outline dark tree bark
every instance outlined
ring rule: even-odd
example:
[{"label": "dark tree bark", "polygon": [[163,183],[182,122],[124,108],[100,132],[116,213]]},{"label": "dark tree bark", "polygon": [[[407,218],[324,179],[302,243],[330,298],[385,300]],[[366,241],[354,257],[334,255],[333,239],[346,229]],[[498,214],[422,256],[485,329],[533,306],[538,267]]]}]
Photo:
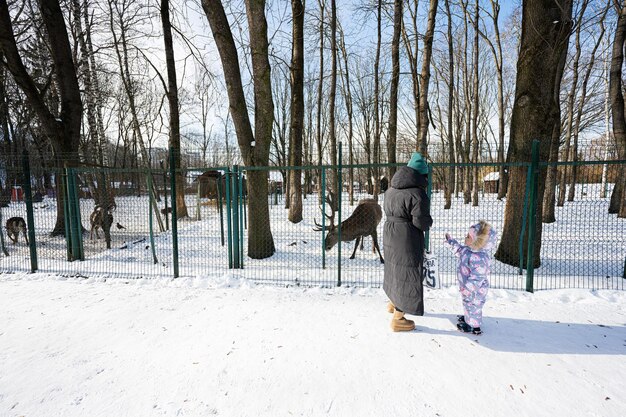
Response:
[{"label": "dark tree bark", "polygon": [[[380,138],[381,134],[380,121],[380,85],[379,80],[380,58],[380,53],[382,37],[382,0],[377,0],[377,40],[376,55],[374,65],[374,127],[373,150],[373,158],[371,162],[374,164],[380,164]],[[380,192],[380,168],[376,167],[372,168],[373,174],[373,198],[377,200]]]},{"label": "dark tree bark", "polygon": [[185,201],[185,174],[181,171],[180,150],[180,124],[179,107],[178,90],[176,76],[176,67],[169,10],[169,0],[161,0],[161,19],[163,28],[168,82],[168,87],[166,92],[169,105],[169,148],[174,152],[176,190],[176,210],[177,218],[183,218],[188,216],[187,207]]},{"label": "dark tree bark", "polygon": [[[302,165],[304,110],[304,20],[305,8],[302,0],[291,0],[292,14],[293,19],[292,28],[293,43],[292,48],[291,71],[291,122],[289,146],[289,166],[296,167]],[[289,187],[288,194],[289,206],[288,219],[293,223],[299,223],[302,219],[302,198],[301,171],[293,168],[289,173]]]},{"label": "dark tree bark", "polygon": [[[572,25],[572,0],[527,0],[523,3],[521,44],[517,67],[516,90],[510,132],[510,159],[511,163],[531,161],[532,141],[537,138],[540,142],[539,154],[541,160],[546,161],[548,157],[551,139],[555,123],[559,123],[559,103],[555,100],[558,83],[558,65],[566,54]],[[519,266],[519,238],[523,235],[523,260],[527,258],[527,247],[528,235],[527,230],[522,230],[522,223],[526,185],[526,167],[511,167],[508,188],[503,231],[495,257],[502,262],[514,266]],[[542,229],[542,206],[539,202],[537,209],[533,266],[540,266],[540,256]],[[537,196],[542,196],[545,184],[545,168],[539,175]]]},{"label": "dark tree bark", "polygon": [[[398,89],[400,74],[400,56],[399,52],[400,46],[400,39],[403,15],[403,0],[394,0],[394,26],[392,44],[392,72],[390,98],[390,109],[388,131],[387,144],[388,164],[396,164],[397,118],[398,120]],[[396,170],[396,166],[390,165],[388,179],[391,180]]]},{"label": "dark tree bark", "polygon": [[[348,56],[343,31],[340,31],[340,50],[341,48],[344,64],[343,79],[344,81],[342,89],[346,106],[346,110],[348,118],[348,138],[349,160],[349,165],[354,165],[353,142],[353,110],[352,95],[350,83]],[[350,205],[353,205],[354,201],[354,169],[350,167],[348,175],[349,181],[348,188]]]},{"label": "dark tree bark", "polygon": [[[318,0],[320,8],[320,16],[319,29],[320,43],[319,52],[320,56],[319,65],[319,79],[317,95],[316,135],[317,159],[317,164],[321,167],[323,163],[323,147],[322,116],[323,90],[324,74],[324,22],[325,0]],[[322,195],[322,188],[321,184],[322,178],[322,173],[320,169],[317,174],[318,196],[319,204],[323,204],[325,196]]]},{"label": "dark tree bark", "polygon": [[[622,70],[624,58],[624,48],[626,40],[626,5],[619,1],[617,26],[612,51],[612,56],[609,79],[610,81],[609,91],[611,102],[612,111],[613,133],[617,147],[619,159],[626,159],[626,123],[624,107],[624,99],[622,91]],[[626,168],[621,167],[621,175],[618,175],[611,197],[609,208],[609,213],[617,213],[619,218],[626,218]]]},{"label": "dark tree bark", "polygon": [[[0,50],[5,56],[7,68],[14,78],[17,84],[26,96],[29,103],[36,113],[41,124],[43,130],[50,141],[54,150],[57,168],[61,168],[67,165],[75,165],[78,161],[78,154],[82,116],[82,104],[77,76],[64,18],[58,0],[39,0],[39,7],[48,38],[49,47],[60,97],[60,107],[57,115],[56,110],[49,108],[33,79],[27,72],[17,47],[8,7],[6,0],[0,0]],[[57,204],[57,219],[52,235],[64,234],[64,198],[59,195],[61,204]],[[57,187],[61,178],[58,175]]]},{"label": "dark tree bark", "polygon": [[[274,112],[272,97],[270,68],[268,54],[267,23],[265,17],[265,0],[245,0],[248,20],[254,89],[255,129],[253,133],[247,109],[242,83],[238,55],[224,8],[219,0],[203,0],[202,5],[210,25],[220,56],[225,77],[230,107],[239,146],[245,164],[250,167],[268,165]],[[274,255],[275,248],[270,226],[267,192],[268,175],[266,171],[248,171],[249,208],[248,213],[248,256],[254,259],[262,259]]]},{"label": "dark tree bark", "polygon": [[[335,0],[331,0],[331,19],[330,23],[331,37],[330,41],[331,51],[331,71],[329,97],[329,128],[330,150],[330,157],[331,165],[337,166],[337,149],[335,112],[336,102],[337,66],[337,59],[336,26],[337,28],[336,5]],[[339,197],[342,191],[342,184],[338,183],[338,171],[334,169],[330,173],[330,190],[337,198],[332,201],[337,205],[331,209],[337,210],[337,206],[341,200]]]},{"label": "dark tree bark", "polygon": [[[472,126],[472,163],[479,164],[479,147],[478,128],[479,106],[479,47],[478,43],[479,39],[479,1],[475,0],[475,6],[473,24],[474,32],[473,53],[472,51],[473,63],[473,103]],[[472,170],[472,206],[478,206],[479,202],[478,192],[479,182],[479,167],[475,165]]]},{"label": "dark tree bark", "polygon": [[454,80],[454,52],[452,34],[452,15],[450,9],[449,0],[445,0],[445,6],[447,18],[447,33],[449,68],[448,97],[448,112],[447,119],[448,141],[448,155],[450,166],[447,170],[447,179],[444,183],[444,198],[445,200],[444,209],[451,209],[451,200],[452,194],[455,188],[455,168],[453,164],[456,162],[455,145],[453,127],[453,109],[455,85]]},{"label": "dark tree bark", "polygon": [[[578,162],[578,138],[580,133],[582,117],[587,103],[588,95],[588,83],[592,72],[594,68],[596,54],[601,44],[604,37],[605,29],[604,21],[610,6],[608,3],[602,15],[599,18],[599,23],[601,27],[600,31],[590,57],[583,79],[578,107],[576,110],[576,118],[574,124],[574,161]],[[578,167],[574,164],[572,171],[572,178],[571,185],[568,196],[568,201],[573,201],[574,197],[575,186],[577,179],[577,173]]]},{"label": "dark tree bark", "polygon": [[424,156],[428,156],[427,143],[427,138],[429,123],[428,111],[429,113],[428,97],[430,74],[430,65],[432,57],[433,42],[436,20],[436,15],[438,4],[438,0],[430,0],[426,32],[425,31],[424,37],[423,60],[421,72],[420,89],[420,128],[418,136],[418,149]]}]

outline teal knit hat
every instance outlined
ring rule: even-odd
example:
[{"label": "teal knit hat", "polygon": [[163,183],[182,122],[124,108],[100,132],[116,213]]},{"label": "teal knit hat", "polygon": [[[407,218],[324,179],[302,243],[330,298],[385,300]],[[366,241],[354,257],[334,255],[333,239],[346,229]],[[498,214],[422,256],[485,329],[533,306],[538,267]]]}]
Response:
[{"label": "teal knit hat", "polygon": [[407,166],[415,170],[419,173],[423,175],[428,174],[428,166],[426,162],[422,156],[419,152],[413,152],[410,160],[407,164]]}]

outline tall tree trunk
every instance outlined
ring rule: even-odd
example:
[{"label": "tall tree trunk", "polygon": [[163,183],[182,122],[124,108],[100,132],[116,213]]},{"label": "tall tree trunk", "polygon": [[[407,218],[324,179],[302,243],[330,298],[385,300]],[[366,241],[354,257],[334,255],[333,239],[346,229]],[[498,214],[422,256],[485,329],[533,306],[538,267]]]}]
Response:
[{"label": "tall tree trunk", "polygon": [[[90,139],[87,143],[87,152],[84,152],[85,157],[89,159],[91,163],[102,164],[102,151],[101,147],[104,140],[101,136],[102,130],[98,129],[97,114],[98,116],[97,97],[102,93],[95,89],[93,72],[89,62],[90,53],[88,49],[86,38],[86,32],[88,28],[83,29],[81,18],[82,15],[87,13],[86,10],[82,10],[78,0],[72,0],[71,4],[72,8],[74,25],[77,32],[76,36],[79,42],[80,50],[80,59],[78,63],[79,67],[82,71],[85,93],[84,92],[87,114],[87,121],[90,135]],[[100,177],[89,175],[93,188],[93,192],[94,204],[106,207],[113,203],[113,196],[109,193],[108,186],[108,180],[103,172]],[[110,241],[109,230],[104,230],[107,243],[107,248],[110,248]],[[83,4],[83,8],[87,5]]]},{"label": "tall tree trunk", "polygon": [[[317,160],[317,164],[321,167],[323,163],[323,139],[322,126],[321,122],[322,118],[323,89],[324,73],[324,22],[325,0],[319,0],[320,12],[319,34],[320,38],[320,43],[319,52],[320,56],[319,65],[319,79],[317,101],[316,130]],[[318,173],[317,183],[318,189],[318,198],[319,204],[323,204],[325,198],[322,194],[322,175],[321,170]]]},{"label": "tall tree trunk", "polygon": [[177,218],[189,217],[185,200],[185,173],[181,172],[180,139],[180,124],[179,107],[178,90],[176,76],[176,68],[170,18],[169,13],[169,0],[161,0],[161,18],[164,35],[164,41],[168,81],[167,95],[169,106],[169,147],[174,153],[176,192],[176,204]]},{"label": "tall tree trunk", "polygon": [[[305,7],[302,0],[291,0],[292,16],[292,34],[293,40],[291,66],[291,107],[289,149],[289,166],[298,167],[302,165],[304,109],[304,21]],[[288,219],[293,223],[299,223],[302,219],[302,199],[301,170],[291,169],[289,173],[289,182],[288,194],[289,206]]]},{"label": "tall tree trunk", "polygon": [[[462,66],[464,101],[465,106],[464,113],[465,122],[464,125],[465,129],[464,142],[460,150],[464,163],[469,163],[470,159],[472,120],[470,116],[472,111],[471,90],[470,81],[468,53],[469,37],[468,22],[470,18],[467,8],[469,2],[461,0],[460,4],[463,8],[465,17],[464,24],[464,40]],[[471,201],[471,175],[472,171],[470,166],[464,166],[461,171],[462,178],[463,196],[464,204],[469,204]]]},{"label": "tall tree trunk", "polygon": [[[539,155],[541,160],[546,161],[549,155],[550,143],[555,123],[559,123],[559,104],[555,99],[558,86],[558,65],[566,54],[572,25],[572,0],[526,0],[523,5],[521,45],[517,68],[516,92],[511,124],[510,143],[510,159],[511,163],[531,161],[532,141],[537,138],[540,142]],[[511,167],[505,210],[504,225],[499,246],[494,257],[502,262],[514,266],[519,266],[519,238],[523,237],[523,260],[528,257],[527,249],[528,237],[527,230],[522,230],[522,223],[526,185],[526,167]],[[537,204],[534,256],[532,262],[535,267],[539,267],[541,262],[542,212],[542,204]],[[545,168],[538,178],[537,196],[542,196],[545,184]]]},{"label": "tall tree trunk", "polygon": [[447,170],[447,179],[444,183],[444,198],[445,200],[444,209],[451,209],[451,200],[452,194],[455,188],[455,165],[456,161],[455,154],[455,145],[453,127],[453,109],[455,85],[454,80],[454,54],[452,34],[452,17],[450,9],[449,0],[445,0],[445,5],[448,25],[447,30],[449,69],[448,98],[448,112],[447,119],[448,141],[448,157],[450,165]]},{"label": "tall tree trunk", "polygon": [[436,15],[438,4],[438,0],[430,0],[426,31],[424,35],[423,62],[422,62],[420,86],[420,127],[418,139],[419,150],[424,156],[428,156],[427,139],[429,123],[429,115],[428,97],[430,74],[430,65],[432,56],[433,42],[436,20]]},{"label": "tall tree trunk", "polygon": [[[39,8],[47,35],[60,98],[60,108],[57,115],[56,110],[49,108],[33,79],[27,72],[17,47],[8,6],[6,0],[0,0],[0,50],[4,55],[7,67],[17,84],[27,97],[28,102],[37,115],[43,130],[51,142],[55,155],[56,167],[60,169],[67,165],[71,166],[78,163],[78,154],[82,116],[82,104],[77,76],[64,18],[58,0],[39,0]],[[64,210],[64,197],[59,195],[61,205],[57,203],[57,218],[52,235],[64,234],[65,225]],[[57,186],[60,180],[60,176],[57,176]]]},{"label": "tall tree trunk", "polygon": [[[604,37],[605,27],[604,20],[610,6],[608,3],[600,19],[601,29],[596,42],[592,51],[590,57],[583,79],[578,107],[576,110],[576,119],[574,123],[574,130],[573,161],[578,162],[578,141],[581,125],[582,116],[585,110],[585,106],[587,101],[587,90],[588,84],[592,71],[594,68],[596,54]],[[572,167],[572,179],[568,195],[568,201],[573,201],[578,172],[578,167],[574,164]],[[587,2],[585,2],[586,7]]]},{"label": "tall tree trunk", "polygon": [[[474,27],[473,60],[473,103],[472,126],[472,162],[478,165],[479,159],[479,148],[478,127],[479,105],[479,47],[478,43],[479,37],[479,1],[475,0]],[[477,165],[474,165],[473,171],[472,198],[472,206],[479,206],[478,196],[479,178],[479,169]]]},{"label": "tall tree trunk", "polygon": [[[400,74],[400,57],[399,53],[400,45],[400,38],[403,16],[403,9],[402,11],[403,0],[394,0],[394,26],[392,44],[392,72],[390,98],[390,110],[388,131],[387,144],[388,164],[396,164],[396,152],[398,108],[398,89]],[[389,165],[388,179],[391,180],[396,170],[395,165]]]},{"label": "tall tree trunk", "polygon": [[120,70],[120,76],[125,93],[128,101],[134,136],[139,145],[140,152],[143,160],[143,166],[148,167],[150,162],[150,158],[145,143],[141,129],[135,98],[136,87],[133,81],[130,68],[128,46],[126,33],[127,29],[124,21],[124,17],[118,10],[117,12],[120,20],[119,24],[121,33],[119,39],[115,30],[114,21],[114,2],[109,2],[110,20],[110,28],[113,38],[115,50]]},{"label": "tall tree trunk", "polygon": [[504,142],[505,130],[505,112],[504,97],[503,66],[503,61],[502,44],[500,34],[498,21],[500,9],[500,5],[498,0],[492,0],[493,21],[497,53],[494,57],[496,64],[498,88],[497,98],[498,102],[498,161],[499,165],[498,199],[501,200],[506,196],[507,180],[508,175],[505,165],[505,146]]},{"label": "tall tree trunk", "polygon": [[[612,56],[610,72],[610,92],[612,111],[613,133],[616,143],[619,159],[626,159],[626,124],[624,108],[624,99],[622,91],[622,69],[624,58],[624,47],[626,40],[626,5],[621,1],[619,3],[617,26],[612,51]],[[617,176],[616,183],[612,192],[609,208],[609,213],[618,213],[618,217],[622,218],[626,218],[626,168],[622,164],[621,169],[621,174]]]},{"label": "tall tree trunk", "polygon": [[[348,56],[347,50],[345,44],[344,33],[340,30],[340,46],[344,63],[343,79],[344,81],[343,86],[344,100],[346,104],[346,108],[348,119],[348,137],[349,159],[349,165],[354,165],[353,134],[353,109],[351,88],[350,84]],[[350,206],[354,204],[354,168],[349,168],[349,183],[348,187],[349,193],[349,198]]]},{"label": "tall tree trunk", "polygon": [[[87,0],[83,0],[82,13],[85,26],[85,40],[88,57],[88,64],[91,70],[92,85],[95,92],[101,92],[95,57],[95,54],[91,38],[91,23],[89,17]],[[103,103],[104,100],[101,94],[95,96],[95,106],[96,126],[98,133],[98,137],[100,141],[97,152],[98,158],[98,162],[103,165],[108,165],[107,145],[108,143],[106,138],[102,113]]]},{"label": "tall tree trunk", "polygon": [[[274,112],[271,87],[271,78],[268,54],[267,23],[265,17],[265,0],[246,0],[246,9],[248,21],[252,62],[252,77],[254,86],[255,130],[253,134],[244,95],[237,52],[228,21],[220,0],[203,0],[202,5],[210,25],[220,56],[226,82],[230,108],[241,154],[247,167],[268,165]],[[254,259],[262,259],[272,256],[275,251],[274,241],[271,233],[267,192],[268,177],[266,171],[248,171],[248,256]]]},{"label": "tall tree trunk", "polygon": [[[380,164],[380,138],[381,134],[380,121],[380,95],[379,78],[380,56],[382,37],[382,0],[377,0],[377,39],[376,56],[374,66],[374,130],[373,153],[373,159],[372,163],[376,164]],[[380,168],[376,166],[373,169],[373,198],[377,200],[380,192]]]},{"label": "tall tree trunk", "polygon": [[[572,72],[573,77],[571,90],[568,96],[567,111],[567,123],[565,141],[565,146],[563,152],[563,162],[573,161],[571,145],[571,140],[573,133],[574,109],[574,103],[577,96],[577,87],[579,75],[579,65],[581,53],[580,35],[584,11],[587,5],[587,1],[583,1],[579,23],[576,27],[575,46],[575,53]],[[557,202],[557,206],[562,207],[565,201],[566,189],[569,167],[565,164],[562,169],[562,173],[559,186],[559,194]]]},{"label": "tall tree trunk", "polygon": [[[337,54],[336,31],[336,24],[337,20],[336,13],[336,0],[331,0],[331,20],[330,24],[331,34],[331,72],[329,98],[329,128],[330,150],[330,157],[331,165],[337,166],[337,144],[336,135],[335,116],[337,69]],[[338,170],[332,169],[330,174],[330,190],[337,198],[332,201],[337,205],[332,210],[337,210],[337,206],[341,200],[340,196],[342,192],[342,185],[338,181]]]}]

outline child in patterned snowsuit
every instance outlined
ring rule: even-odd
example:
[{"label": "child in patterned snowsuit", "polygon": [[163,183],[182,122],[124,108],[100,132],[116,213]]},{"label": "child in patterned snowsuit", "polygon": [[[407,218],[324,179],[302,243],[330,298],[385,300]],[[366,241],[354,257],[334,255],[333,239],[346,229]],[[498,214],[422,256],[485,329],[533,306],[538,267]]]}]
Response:
[{"label": "child in patterned snowsuit", "polygon": [[482,221],[471,226],[463,246],[448,234],[445,235],[447,244],[458,258],[457,278],[464,308],[464,315],[458,316],[458,322],[457,327],[460,331],[475,334],[481,334],[482,314],[482,309],[485,302],[489,286],[488,275],[490,271],[491,263],[490,251],[495,246],[496,238],[496,232],[489,223]]}]

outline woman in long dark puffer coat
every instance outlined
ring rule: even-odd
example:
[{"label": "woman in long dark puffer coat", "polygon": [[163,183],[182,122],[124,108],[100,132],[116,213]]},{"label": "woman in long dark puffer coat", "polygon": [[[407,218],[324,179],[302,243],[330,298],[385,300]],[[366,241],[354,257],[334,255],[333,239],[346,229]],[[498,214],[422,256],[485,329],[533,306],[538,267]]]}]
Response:
[{"label": "woman in long dark puffer coat", "polygon": [[392,331],[409,331],[415,329],[415,323],[405,318],[404,313],[420,316],[424,315],[422,274],[423,256],[425,240],[424,234],[431,226],[433,221],[430,215],[430,203],[427,193],[427,182],[428,167],[420,153],[414,153],[407,166],[399,168],[391,180],[391,186],[384,194],[384,209],[386,216],[384,227],[384,252],[385,256],[383,288],[390,300],[389,311],[394,313],[391,325]]}]

